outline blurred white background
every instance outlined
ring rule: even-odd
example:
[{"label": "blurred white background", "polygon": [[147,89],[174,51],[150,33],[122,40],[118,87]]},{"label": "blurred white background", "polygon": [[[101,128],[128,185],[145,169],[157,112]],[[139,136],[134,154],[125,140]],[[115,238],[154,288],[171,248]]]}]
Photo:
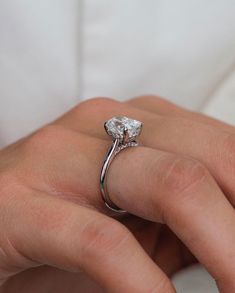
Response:
[{"label": "blurred white background", "polygon": [[[0,147],[10,143],[66,111],[81,100],[95,96],[111,96],[122,100],[134,96],[148,93],[161,95],[191,109],[199,110],[235,124],[235,0],[121,0],[117,1],[101,0],[42,0],[38,1],[20,0],[0,0]],[[213,282],[204,271],[197,267],[175,277],[175,283],[179,292],[186,293],[204,292],[208,293],[217,292]]]}]

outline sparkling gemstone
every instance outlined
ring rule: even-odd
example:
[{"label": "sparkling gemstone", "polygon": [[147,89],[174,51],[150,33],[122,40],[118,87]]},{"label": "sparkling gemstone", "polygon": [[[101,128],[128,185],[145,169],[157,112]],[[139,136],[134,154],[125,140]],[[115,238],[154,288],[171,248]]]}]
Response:
[{"label": "sparkling gemstone", "polygon": [[134,140],[140,133],[141,132],[142,124],[140,121],[132,119],[125,117],[114,117],[109,120],[105,122],[105,128],[108,134],[114,138],[124,139],[125,135],[125,131],[127,135],[127,140],[130,141]]}]

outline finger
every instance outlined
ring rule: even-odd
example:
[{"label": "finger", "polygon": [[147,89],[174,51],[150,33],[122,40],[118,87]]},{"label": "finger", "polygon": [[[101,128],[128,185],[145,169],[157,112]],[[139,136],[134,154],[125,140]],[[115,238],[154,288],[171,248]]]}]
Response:
[{"label": "finger", "polygon": [[[201,263],[205,266],[217,281],[221,289],[225,285],[232,292],[235,288],[234,276],[235,272],[235,251],[234,247],[235,237],[235,221],[234,210],[223,194],[214,180],[205,167],[195,160],[145,147],[128,148],[117,155],[110,168],[107,179],[107,187],[112,201],[120,207],[138,216],[151,221],[166,223],[191,251]],[[87,164],[81,167],[78,162],[74,162],[78,169],[73,169],[77,179],[84,174],[89,174],[89,182],[83,188],[89,192],[93,183],[97,198],[102,202],[99,187],[99,176],[104,154],[104,148],[108,148],[106,142],[87,136],[78,134],[78,140],[84,144],[82,153],[86,158]]]},{"label": "finger", "polygon": [[[36,134],[38,136],[31,136],[27,141],[28,146],[26,151],[28,164],[27,167],[24,163],[24,169],[27,174],[34,170],[36,165],[38,170],[40,168],[40,173],[37,172],[36,180],[32,183],[32,176],[26,176],[29,181],[24,182],[37,189],[42,189],[42,182],[50,182],[50,186],[44,188],[44,192],[48,192],[55,196],[58,196],[84,206],[90,206],[99,210],[103,213],[109,214],[113,217],[117,215],[113,213],[108,213],[107,209],[101,200],[98,183],[98,177],[92,181],[90,177],[85,174],[90,174],[94,171],[94,166],[86,169],[78,175],[77,167],[81,168],[88,161],[92,160],[95,166],[96,162],[92,158],[85,156],[87,147],[92,148],[93,153],[105,154],[108,144],[102,142],[101,148],[94,143],[82,146],[82,142],[86,136],[75,133],[72,131],[65,130],[61,127],[48,127],[44,129]],[[154,222],[144,220],[138,217],[130,216],[120,220],[133,234],[147,253],[153,257],[156,249],[161,225]],[[158,259],[161,265],[165,262],[169,264],[167,272],[176,271],[179,267],[179,263],[183,264],[179,258],[179,254],[175,255],[167,252],[163,255],[169,254],[171,261],[167,261]],[[55,144],[57,138],[67,143],[65,145],[60,143],[60,150],[63,150],[63,161],[60,156],[56,158],[57,148],[57,144]],[[39,161],[28,159],[31,153],[30,149],[32,149],[34,158],[39,158]],[[21,164],[24,162],[21,155]],[[44,156],[49,159],[43,160]],[[179,251],[177,248],[173,251]],[[44,143],[41,143],[41,138]],[[81,194],[85,195],[82,198]],[[15,279],[17,283],[18,278]]]},{"label": "finger", "polygon": [[185,246],[167,226],[155,222],[144,220],[141,218],[133,215],[129,215],[129,217],[126,217],[120,220],[133,234],[138,241],[145,250],[163,271],[170,277],[175,273],[184,268],[196,262],[195,258],[192,254]]},{"label": "finger", "polygon": [[127,101],[128,104],[139,109],[151,112],[160,115],[165,115],[169,116],[182,117],[200,122],[204,124],[208,124],[217,127],[222,130],[228,132],[235,133],[235,130],[233,126],[223,122],[217,119],[210,117],[198,112],[194,112],[179,106],[167,100],[157,96],[142,96],[131,99]]},{"label": "finger", "polygon": [[29,189],[23,190],[21,186],[19,189],[20,198],[16,192],[16,187],[10,198],[2,200],[1,205],[1,216],[4,215],[4,223],[5,239],[2,235],[2,248],[6,253],[14,258],[13,264],[17,259],[19,267],[25,262],[25,259],[29,259],[38,264],[46,264],[70,271],[75,272],[82,270],[87,273],[105,289],[109,292],[175,292],[168,279],[147,255],[130,232],[123,225],[111,218],[103,215],[91,210],[63,200],[54,198],[39,191],[33,191]]},{"label": "finger", "polygon": [[111,167],[108,179],[108,188],[110,196],[115,204],[141,217],[154,221],[160,221],[167,224],[170,228],[187,246],[201,263],[205,265],[217,282],[219,287],[225,290],[221,292],[232,292],[235,288],[235,283],[234,279],[235,271],[235,251],[234,247],[235,235],[235,221],[234,210],[217,185],[213,178],[201,164],[190,159],[183,158],[149,149],[138,147],[138,148],[125,150],[122,155],[117,156]]},{"label": "finger", "polygon": [[62,293],[69,292],[87,292],[104,293],[104,290],[85,273],[73,273],[58,269],[54,267],[48,266],[40,266],[40,267],[29,269],[10,278],[1,288],[2,292],[14,292],[27,293],[31,292],[35,293],[50,292]]},{"label": "finger", "polygon": [[155,255],[155,251],[157,247],[159,240],[160,233],[162,225],[158,223],[150,221],[145,220],[139,217],[137,217],[133,215],[126,215],[126,216],[118,220],[127,227],[132,233],[141,245],[152,259]]},{"label": "finger", "polygon": [[235,135],[221,130],[217,127],[184,118],[158,115],[134,108],[124,103],[120,103],[109,99],[94,99],[81,104],[55,122],[71,129],[84,132],[93,136],[108,140],[110,139],[103,129],[103,122],[114,116],[128,116],[144,122],[143,130],[139,139],[144,145],[182,155],[186,155],[195,158],[204,164],[215,178],[231,202],[235,205],[235,186],[234,182],[235,166]]},{"label": "finger", "polygon": [[171,276],[184,268],[189,266],[197,262],[196,258],[192,254],[178,238],[169,228],[162,224],[162,228],[160,232],[158,244],[154,254],[153,258],[161,269],[169,276]]},{"label": "finger", "polygon": [[141,245],[145,250],[163,271],[170,277],[175,273],[184,268],[196,262],[195,258],[185,246],[167,226],[157,223],[149,221],[144,220],[135,216],[131,215],[128,217],[126,217],[121,220],[124,225],[132,232]]}]

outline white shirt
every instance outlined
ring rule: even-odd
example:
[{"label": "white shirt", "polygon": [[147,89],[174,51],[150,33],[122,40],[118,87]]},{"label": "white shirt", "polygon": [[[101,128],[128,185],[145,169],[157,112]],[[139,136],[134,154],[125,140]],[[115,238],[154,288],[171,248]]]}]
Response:
[{"label": "white shirt", "polygon": [[[109,96],[124,100],[133,96],[148,93],[164,96],[179,104],[189,108],[202,111],[235,124],[235,0],[179,0],[175,1],[165,0],[120,0],[116,1],[102,0],[97,1],[93,0],[0,0],[0,147],[10,143],[58,116],[82,100],[96,96]],[[186,281],[178,283],[178,286],[187,286],[181,292],[209,292],[209,287],[199,290],[200,285],[207,286],[206,279],[197,280],[198,273],[191,278],[196,278],[196,290]]]}]

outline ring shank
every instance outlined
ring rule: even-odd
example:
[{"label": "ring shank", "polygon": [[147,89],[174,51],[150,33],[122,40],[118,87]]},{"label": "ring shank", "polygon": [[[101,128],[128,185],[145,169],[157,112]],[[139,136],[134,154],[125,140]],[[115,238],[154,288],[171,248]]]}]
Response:
[{"label": "ring shank", "polygon": [[109,149],[105,158],[104,161],[101,171],[100,178],[100,186],[102,197],[106,206],[113,211],[120,213],[126,213],[128,212],[120,208],[112,202],[109,196],[107,188],[107,182],[106,182],[108,170],[113,160],[118,153],[126,148],[138,146],[138,143],[135,141],[129,142],[125,144],[121,143],[120,139],[116,138],[113,142]]}]

